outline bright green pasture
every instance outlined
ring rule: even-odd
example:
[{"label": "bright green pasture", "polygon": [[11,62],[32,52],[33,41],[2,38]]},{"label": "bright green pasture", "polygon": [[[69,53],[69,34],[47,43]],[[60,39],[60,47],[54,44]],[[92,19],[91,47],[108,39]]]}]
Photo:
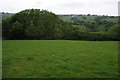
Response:
[{"label": "bright green pasture", "polygon": [[68,77],[71,78],[76,78],[74,77],[81,78],[116,78],[118,75],[118,42],[102,41],[101,42],[97,41],[84,41],[66,40],[4,40],[3,43],[3,52],[2,50],[3,56],[3,77],[6,78],[44,78],[42,77],[57,78],[59,77],[64,78]]}]

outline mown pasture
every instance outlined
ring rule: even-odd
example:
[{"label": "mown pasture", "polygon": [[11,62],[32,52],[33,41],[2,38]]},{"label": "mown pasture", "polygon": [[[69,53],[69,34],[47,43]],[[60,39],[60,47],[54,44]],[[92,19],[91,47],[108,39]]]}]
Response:
[{"label": "mown pasture", "polygon": [[86,41],[68,40],[3,40],[2,55],[3,55],[2,60],[3,58],[3,77],[6,78],[44,78],[42,77],[49,78],[68,78],[66,77],[73,78],[117,78],[118,76],[118,42],[114,41]]}]

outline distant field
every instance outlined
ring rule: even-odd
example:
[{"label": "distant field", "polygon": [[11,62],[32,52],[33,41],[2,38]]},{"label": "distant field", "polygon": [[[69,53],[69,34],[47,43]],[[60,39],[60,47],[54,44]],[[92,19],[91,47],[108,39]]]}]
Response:
[{"label": "distant field", "polygon": [[118,75],[118,42],[109,42],[87,41],[78,41],[70,40],[72,41],[66,40],[4,40],[3,43],[3,77],[6,78],[22,78],[33,78],[50,77],[48,78],[57,77],[63,77],[61,78],[68,77],[89,78],[116,78]]}]

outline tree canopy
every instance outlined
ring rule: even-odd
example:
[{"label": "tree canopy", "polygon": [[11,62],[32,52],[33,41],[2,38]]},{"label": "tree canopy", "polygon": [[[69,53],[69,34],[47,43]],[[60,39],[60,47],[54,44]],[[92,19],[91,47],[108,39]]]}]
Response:
[{"label": "tree canopy", "polygon": [[30,37],[42,39],[52,39],[54,35],[54,28],[55,30],[57,23],[58,25],[59,20],[58,16],[51,12],[45,10],[35,9],[26,9],[28,10],[24,10],[16,14],[9,19],[5,20],[3,20],[3,31],[5,31],[3,35],[7,35],[8,37],[21,39],[26,38],[30,38]]},{"label": "tree canopy", "polygon": [[[80,20],[76,17],[72,17],[71,20],[74,20],[73,23],[69,22],[66,22],[59,18],[58,15],[55,14],[46,10],[34,9],[27,9],[25,10],[24,10],[15,14],[11,17],[9,17],[5,19],[4,18],[2,22],[2,26],[3,38],[6,39],[44,39],[42,40],[51,39],[70,39],[75,40],[73,39],[82,40],[80,39],[85,40],[118,40],[118,37],[115,37],[119,34],[112,34],[110,33],[115,33],[119,27],[115,26],[111,26],[114,24],[110,22],[108,22],[105,20],[101,20],[100,17],[96,17],[93,21],[88,22],[84,21],[88,18],[86,17],[82,17],[82,20]],[[101,27],[102,26],[104,27]]]}]

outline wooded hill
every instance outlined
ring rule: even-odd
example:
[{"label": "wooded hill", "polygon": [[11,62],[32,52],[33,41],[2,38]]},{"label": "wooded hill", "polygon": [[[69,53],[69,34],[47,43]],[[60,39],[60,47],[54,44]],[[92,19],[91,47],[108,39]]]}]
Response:
[{"label": "wooded hill", "polygon": [[[117,24],[118,22],[118,16],[112,16],[98,15],[93,15],[87,14],[89,15],[84,15],[80,14],[80,15],[75,14],[71,14],[65,15],[67,14],[63,15],[65,14],[61,15],[63,14],[57,16],[59,17],[59,18],[64,21],[67,22],[73,23],[73,26],[78,26],[78,27],[82,24],[86,26],[89,30],[89,31],[96,32],[104,32],[108,30],[110,26],[111,27],[113,24]],[[7,13],[3,12],[1,13],[0,14],[1,15],[3,16],[0,18],[0,20],[5,19],[14,15],[16,13]]]},{"label": "wooded hill", "polygon": [[76,15],[72,14],[70,15],[59,15],[59,18],[66,22],[70,22],[73,23],[74,26],[84,25],[88,28],[86,29],[89,29],[89,31],[96,32],[103,32],[108,31],[109,27],[110,27],[114,24],[117,24],[118,22],[118,17],[116,16],[110,16],[100,15],[102,16],[97,15],[93,15],[87,14],[89,15],[84,15],[80,14],[82,15]]},{"label": "wooded hill", "polygon": [[57,15],[51,12],[45,10],[33,9],[27,9],[15,14],[7,13],[0,13],[4,16],[2,16],[3,20],[3,35],[4,39],[69,39],[86,40],[119,40],[118,33],[119,29],[120,29],[118,25],[118,17],[116,16],[107,16],[101,15],[103,16],[93,15],[89,15],[91,14],[85,15],[77,15],[73,14],[67,15]]}]

